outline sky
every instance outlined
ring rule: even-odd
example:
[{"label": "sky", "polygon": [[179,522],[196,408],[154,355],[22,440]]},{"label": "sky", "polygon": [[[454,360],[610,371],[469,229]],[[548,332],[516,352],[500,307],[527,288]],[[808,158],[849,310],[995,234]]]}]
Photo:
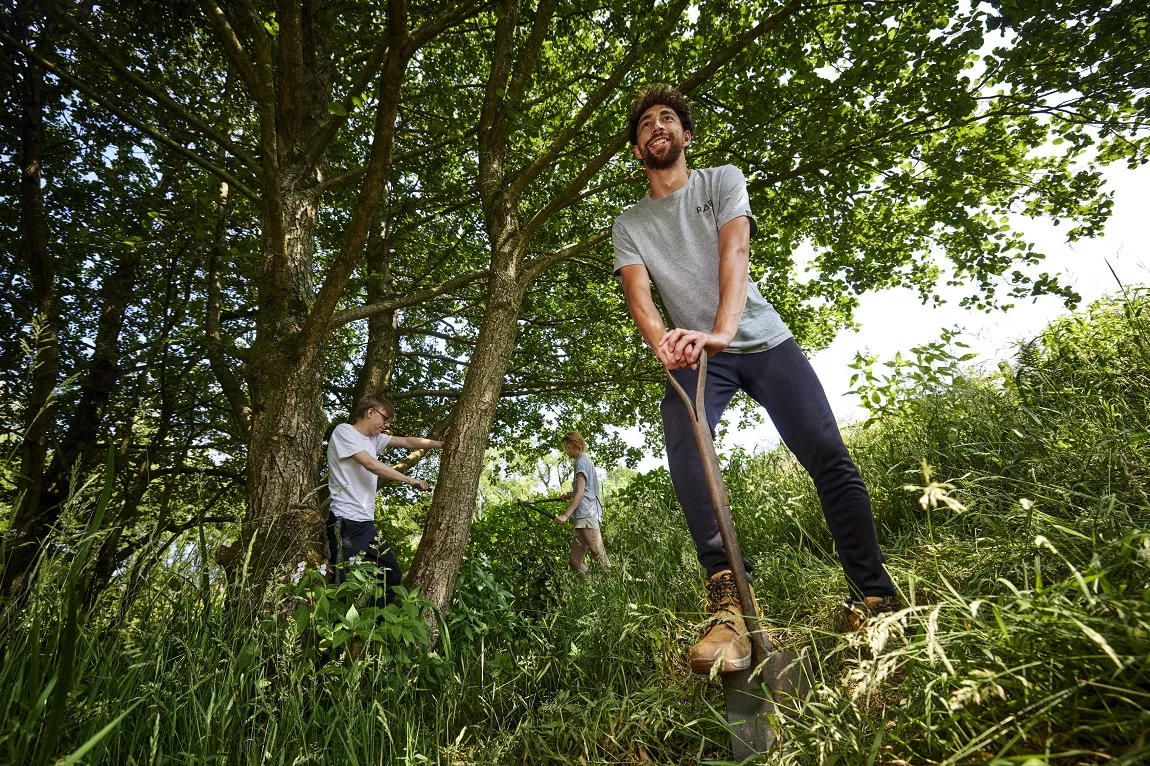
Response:
[{"label": "sky", "polygon": [[[847,367],[858,351],[866,351],[887,361],[896,353],[937,339],[942,328],[957,327],[964,329],[962,340],[980,355],[969,364],[994,366],[998,360],[1010,358],[1017,343],[1034,337],[1053,319],[1068,312],[1058,296],[1043,296],[1004,312],[985,313],[961,308],[957,303],[964,291],[952,288],[940,294],[949,301],[941,306],[923,306],[914,291],[903,289],[864,294],[856,313],[857,331],[841,333],[828,348],[816,354],[811,360],[840,423],[853,422],[867,417],[854,395],[847,394],[852,370]],[[1036,270],[1057,273],[1082,296],[1083,309],[1099,297],[1120,290],[1107,262],[1126,285],[1150,284],[1150,165],[1133,170],[1115,164],[1102,170],[1114,198],[1114,211],[1101,236],[1071,244],[1064,237],[1068,226],[1055,227],[1049,219],[1017,218],[1011,225],[1022,231],[1048,259]],[[727,432],[716,445],[721,453],[737,446],[752,452],[773,448],[780,439],[767,418],[762,424],[743,428],[737,422],[737,410],[731,407],[726,416]],[[666,464],[662,454],[647,456],[638,467],[646,471]]]}]

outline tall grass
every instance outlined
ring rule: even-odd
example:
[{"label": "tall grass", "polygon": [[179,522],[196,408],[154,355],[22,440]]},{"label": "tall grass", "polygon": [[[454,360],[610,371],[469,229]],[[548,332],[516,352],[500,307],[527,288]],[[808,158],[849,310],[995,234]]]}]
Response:
[{"label": "tall grass", "polygon": [[[128,601],[106,600],[88,616],[73,611],[85,544],[99,534],[100,481],[77,494],[38,573],[28,603],[0,640],[0,760],[6,763],[372,764],[719,763],[729,759],[718,684],[689,674],[683,658],[703,615],[701,575],[665,471],[638,477],[608,500],[604,536],[615,566],[583,580],[566,568],[567,531],[512,504],[489,506],[476,524],[453,606],[429,654],[416,595],[380,611],[369,606],[375,585],[366,577],[332,589],[310,575],[283,590],[271,617],[252,626],[227,607],[221,572],[205,572],[199,541],[162,563]],[[778,764],[1135,764],[1150,758],[1150,504],[1145,491],[1150,474],[1150,358],[1144,338],[1145,297],[1136,293],[1056,323],[995,374],[971,373],[904,392],[874,425],[849,432],[852,451],[870,487],[889,566],[902,591],[902,608],[850,636],[835,629],[844,584],[813,488],[789,454],[735,455],[725,471],[743,545],[754,561],[759,602],[779,641],[809,647],[819,681],[799,723],[782,722],[789,745],[766,759]],[[345,650],[360,640],[367,646],[358,660]]]}]

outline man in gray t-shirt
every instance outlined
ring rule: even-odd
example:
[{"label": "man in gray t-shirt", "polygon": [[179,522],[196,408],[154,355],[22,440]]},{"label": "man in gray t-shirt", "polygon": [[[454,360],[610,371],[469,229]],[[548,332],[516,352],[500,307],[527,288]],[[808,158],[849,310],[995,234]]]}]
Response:
[{"label": "man in gray t-shirt", "polygon": [[380,537],[374,523],[378,479],[401,482],[429,492],[430,486],[426,480],[409,477],[377,459],[386,447],[410,449],[443,448],[444,441],[415,437],[390,436],[385,432],[394,416],[394,406],[381,394],[369,394],[360,399],[352,414],[352,422],[337,425],[330,436],[327,451],[330,503],[326,527],[332,568],[336,584],[343,581],[347,564],[357,557],[372,561],[384,574],[384,594],[374,602],[376,606],[384,606],[403,576],[400,565],[387,542]]},{"label": "man in gray t-shirt", "polygon": [[[644,267],[661,298],[674,328],[711,329],[720,305],[719,267],[720,263],[719,234],[727,224],[740,218],[746,219],[750,238],[757,233],[742,172],[733,165],[691,171],[685,184],[665,196],[656,199],[650,193],[618,216],[613,227],[616,274],[625,266],[639,265]],[[755,283],[747,280],[745,309],[726,350],[733,353],[748,353],[769,350],[792,335],[774,308],[762,295]]]},{"label": "man in gray t-shirt", "polygon": [[[733,166],[689,170],[684,152],[693,138],[695,124],[683,94],[660,85],[637,94],[628,122],[634,156],[644,164],[650,193],[614,221],[615,272],[622,283],[630,313],[655,355],[690,395],[695,393],[699,353],[705,348],[709,357],[704,406],[712,432],[733,395],[741,389],[766,409],[784,441],[813,479],[850,588],[846,604],[849,624],[855,627],[868,612],[890,609],[894,591],[879,548],[868,493],[846,449],[821,384],[781,318],[749,277],[749,241],[757,232],[743,173]],[[703,638],[690,651],[690,665],[694,671],[708,674],[717,663],[719,672],[742,670],[750,665],[751,652],[733,579],[714,517],[689,412],[669,386],[661,406],[670,475],[708,579],[707,588],[714,616]],[[652,286],[658,291],[673,329],[668,330],[651,296]]]}]

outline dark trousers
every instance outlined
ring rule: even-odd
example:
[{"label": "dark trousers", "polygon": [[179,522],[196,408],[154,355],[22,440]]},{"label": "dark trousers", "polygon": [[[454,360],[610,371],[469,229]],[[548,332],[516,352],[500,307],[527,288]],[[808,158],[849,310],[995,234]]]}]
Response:
[{"label": "dark trousers", "polygon": [[335,573],[335,583],[339,585],[345,578],[346,562],[357,556],[376,565],[384,572],[385,580],[384,596],[375,600],[373,605],[382,607],[393,598],[393,588],[401,583],[402,573],[400,565],[386,542],[380,539],[374,523],[370,521],[354,521],[342,518],[329,511],[326,525],[331,563]]},{"label": "dark trousers", "polygon": [[[736,391],[744,391],[765,408],[784,442],[812,478],[841,563],[852,590],[857,595],[888,595],[894,592],[878,542],[868,492],[844,444],[826,395],[810,364],[793,338],[769,350],[751,354],[720,353],[708,360],[704,407],[712,433]],[[661,408],[671,478],[696,546],[698,559],[710,576],[729,567],[713,509],[688,411],[679,396],[668,384]],[[672,374],[694,400],[698,371],[684,368]]]}]

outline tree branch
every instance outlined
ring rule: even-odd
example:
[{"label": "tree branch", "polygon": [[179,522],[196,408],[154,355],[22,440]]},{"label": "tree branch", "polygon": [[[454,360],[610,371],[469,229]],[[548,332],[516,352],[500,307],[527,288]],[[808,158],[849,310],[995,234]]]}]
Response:
[{"label": "tree branch", "polygon": [[193,518],[181,523],[169,522],[162,527],[155,530],[152,535],[145,536],[126,545],[119,549],[116,554],[117,561],[122,562],[154,540],[155,536],[163,532],[169,532],[173,534],[158,553],[161,554],[182,533],[198,526],[209,524],[223,524],[239,522],[235,516],[205,516],[201,518]]},{"label": "tree branch", "polygon": [[58,17],[62,20],[63,24],[78,35],[97,55],[110,65],[115,72],[147,97],[151,99],[174,116],[216,143],[253,170],[258,170],[258,163],[245,149],[214,128],[193,112],[178,103],[160,89],[150,83],[116,59],[85,26],[66,13],[61,13]]},{"label": "tree branch", "polygon": [[256,74],[251,60],[223,11],[214,0],[200,0],[200,4],[212,28],[222,45],[225,56],[232,64],[252,95],[258,100],[261,96],[261,85]]},{"label": "tree branch", "polygon": [[533,71],[555,11],[555,5],[553,0],[540,0],[532,27],[509,85],[509,93],[518,99],[522,96],[528,79]]},{"label": "tree branch", "polygon": [[300,333],[302,354],[316,354],[330,328],[337,304],[355,267],[363,255],[372,222],[379,206],[390,167],[401,88],[412,52],[408,44],[408,0],[390,0],[388,19],[388,55],[379,86],[379,95],[372,144],[365,181],[355,204],[340,253],[330,267]]},{"label": "tree branch", "polygon": [[278,176],[280,148],[278,137],[274,67],[271,42],[252,0],[240,0],[256,54],[252,68],[254,89],[253,93],[259,113],[260,144],[266,207],[265,220],[282,221],[283,203],[280,192]]},{"label": "tree branch", "polygon": [[[426,153],[462,140],[474,135],[477,130],[477,126],[472,126],[469,130],[443,137],[427,145],[394,155],[392,162],[393,166]],[[363,175],[367,170],[366,165],[345,172],[322,182],[319,187],[321,193],[335,189]]]},{"label": "tree branch", "polygon": [[203,157],[188,149],[173,139],[130,115],[124,110],[116,106],[67,70],[42,56],[13,38],[5,32],[0,31],[0,38],[34,60],[63,81],[67,83],[128,125],[132,126],[158,143],[170,149],[199,167],[225,181],[243,195],[254,201],[259,199],[253,190],[229,172]]},{"label": "tree branch", "polygon": [[475,339],[458,336],[431,330],[412,328],[401,328],[399,331],[400,335],[419,335],[436,338],[450,342],[465,345],[474,346],[476,343]]},{"label": "tree branch", "polygon": [[[316,167],[327,148],[340,129],[347,121],[355,108],[355,102],[367,87],[378,71],[388,54],[388,47],[385,43],[376,46],[360,73],[353,83],[342,103],[343,114],[330,114],[324,123],[316,133],[309,145],[306,157],[306,167]],[[324,181],[320,188],[322,194],[328,182]],[[365,172],[367,168],[360,168],[359,174]]]},{"label": "tree branch", "polygon": [[207,282],[207,300],[204,323],[205,349],[209,364],[229,404],[231,414],[243,442],[248,443],[250,439],[251,409],[239,379],[233,372],[224,356],[224,348],[221,331],[222,287],[220,275],[223,256],[226,251],[226,226],[228,207],[228,186],[221,183],[214,239],[208,265]]},{"label": "tree branch", "polygon": [[400,297],[381,303],[354,307],[337,312],[332,316],[330,327],[332,329],[384,312],[418,304],[471,283],[488,275],[490,269],[476,269],[456,277],[432,288]]},{"label": "tree branch", "polygon": [[710,61],[682,82],[678,88],[688,95],[761,36],[776,29],[781,23],[794,14],[803,6],[801,0],[790,0],[782,9],[753,27],[716,54]]},{"label": "tree branch", "polygon": [[202,467],[198,468],[185,466],[174,466],[174,467],[154,469],[150,470],[149,475],[152,478],[156,478],[171,475],[190,475],[209,476],[227,479],[237,482],[243,481],[244,476],[220,468]]},{"label": "tree branch", "polygon": [[[507,398],[574,389],[581,389],[602,386],[619,387],[623,384],[637,382],[658,383],[666,379],[660,372],[637,372],[600,378],[552,381],[516,386],[505,386],[500,394],[500,398]],[[441,397],[446,398],[459,398],[463,389],[416,389],[407,391],[393,392],[388,396],[394,401],[421,398]]]},{"label": "tree branch", "polygon": [[[392,466],[395,470],[402,472],[408,471],[429,454],[429,450],[425,449],[410,450],[403,459]],[[453,421],[452,417],[449,415],[436,423],[428,433],[428,438],[434,439],[438,440],[442,438],[446,431]]]},{"label": "tree branch", "polygon": [[[624,75],[636,64],[643,52],[642,45],[634,45],[626,53],[605,81],[601,83],[574,117],[544,151],[540,153],[530,165],[518,173],[510,185],[509,193],[517,200],[521,197],[528,185],[565,150],[576,135],[584,129],[587,121],[617,89]],[[687,7],[689,0],[678,0],[666,12],[666,23],[655,36],[660,39],[670,33],[677,25],[683,12]],[[561,210],[562,204],[557,208],[550,204],[546,209]],[[526,227],[526,232],[533,232],[531,222]],[[589,167],[600,161],[598,156]]]},{"label": "tree branch", "polygon": [[[585,185],[611,157],[615,155],[627,140],[627,130],[615,136],[599,154],[588,163],[577,177],[570,182],[559,192],[551,196],[551,202],[536,213],[523,228],[524,240],[530,241],[547,220],[574,200]],[[793,0],[775,14],[756,25],[716,54],[704,65],[680,84],[679,89],[685,93],[690,93],[759,37],[775,29],[787,18],[795,14],[801,6],[801,0]],[[555,141],[548,153],[561,151],[563,145]],[[525,173],[529,174],[543,156],[542,154]],[[571,125],[582,127],[582,121],[576,120]],[[521,178],[517,177],[514,183],[520,185]],[[677,24],[677,17],[672,17],[672,22]],[[571,126],[565,134],[571,131]]]},{"label": "tree branch", "polygon": [[303,30],[302,25],[302,3],[298,0],[277,0],[275,18],[278,28],[275,45],[277,72],[279,78],[276,96],[276,109],[277,133],[282,142],[281,151],[294,152],[302,145],[306,112],[300,103],[306,98]]},{"label": "tree branch", "polygon": [[446,8],[438,14],[425,22],[411,32],[408,39],[409,55],[413,55],[415,51],[447,29],[465,20],[480,10],[489,0],[470,0],[469,2],[456,4],[448,4]]},{"label": "tree branch", "polygon": [[566,246],[556,251],[544,254],[525,265],[525,283],[531,283],[543,273],[557,264],[572,258],[610,238],[611,232],[611,227],[603,227],[591,236],[577,243]]},{"label": "tree branch", "polygon": [[614,156],[618,153],[628,140],[628,131],[623,129],[590,161],[585,165],[582,171],[559,192],[551,196],[551,201],[545,206],[534,214],[523,228],[524,241],[530,241],[551,217],[578,198],[580,192],[597,172]]}]

